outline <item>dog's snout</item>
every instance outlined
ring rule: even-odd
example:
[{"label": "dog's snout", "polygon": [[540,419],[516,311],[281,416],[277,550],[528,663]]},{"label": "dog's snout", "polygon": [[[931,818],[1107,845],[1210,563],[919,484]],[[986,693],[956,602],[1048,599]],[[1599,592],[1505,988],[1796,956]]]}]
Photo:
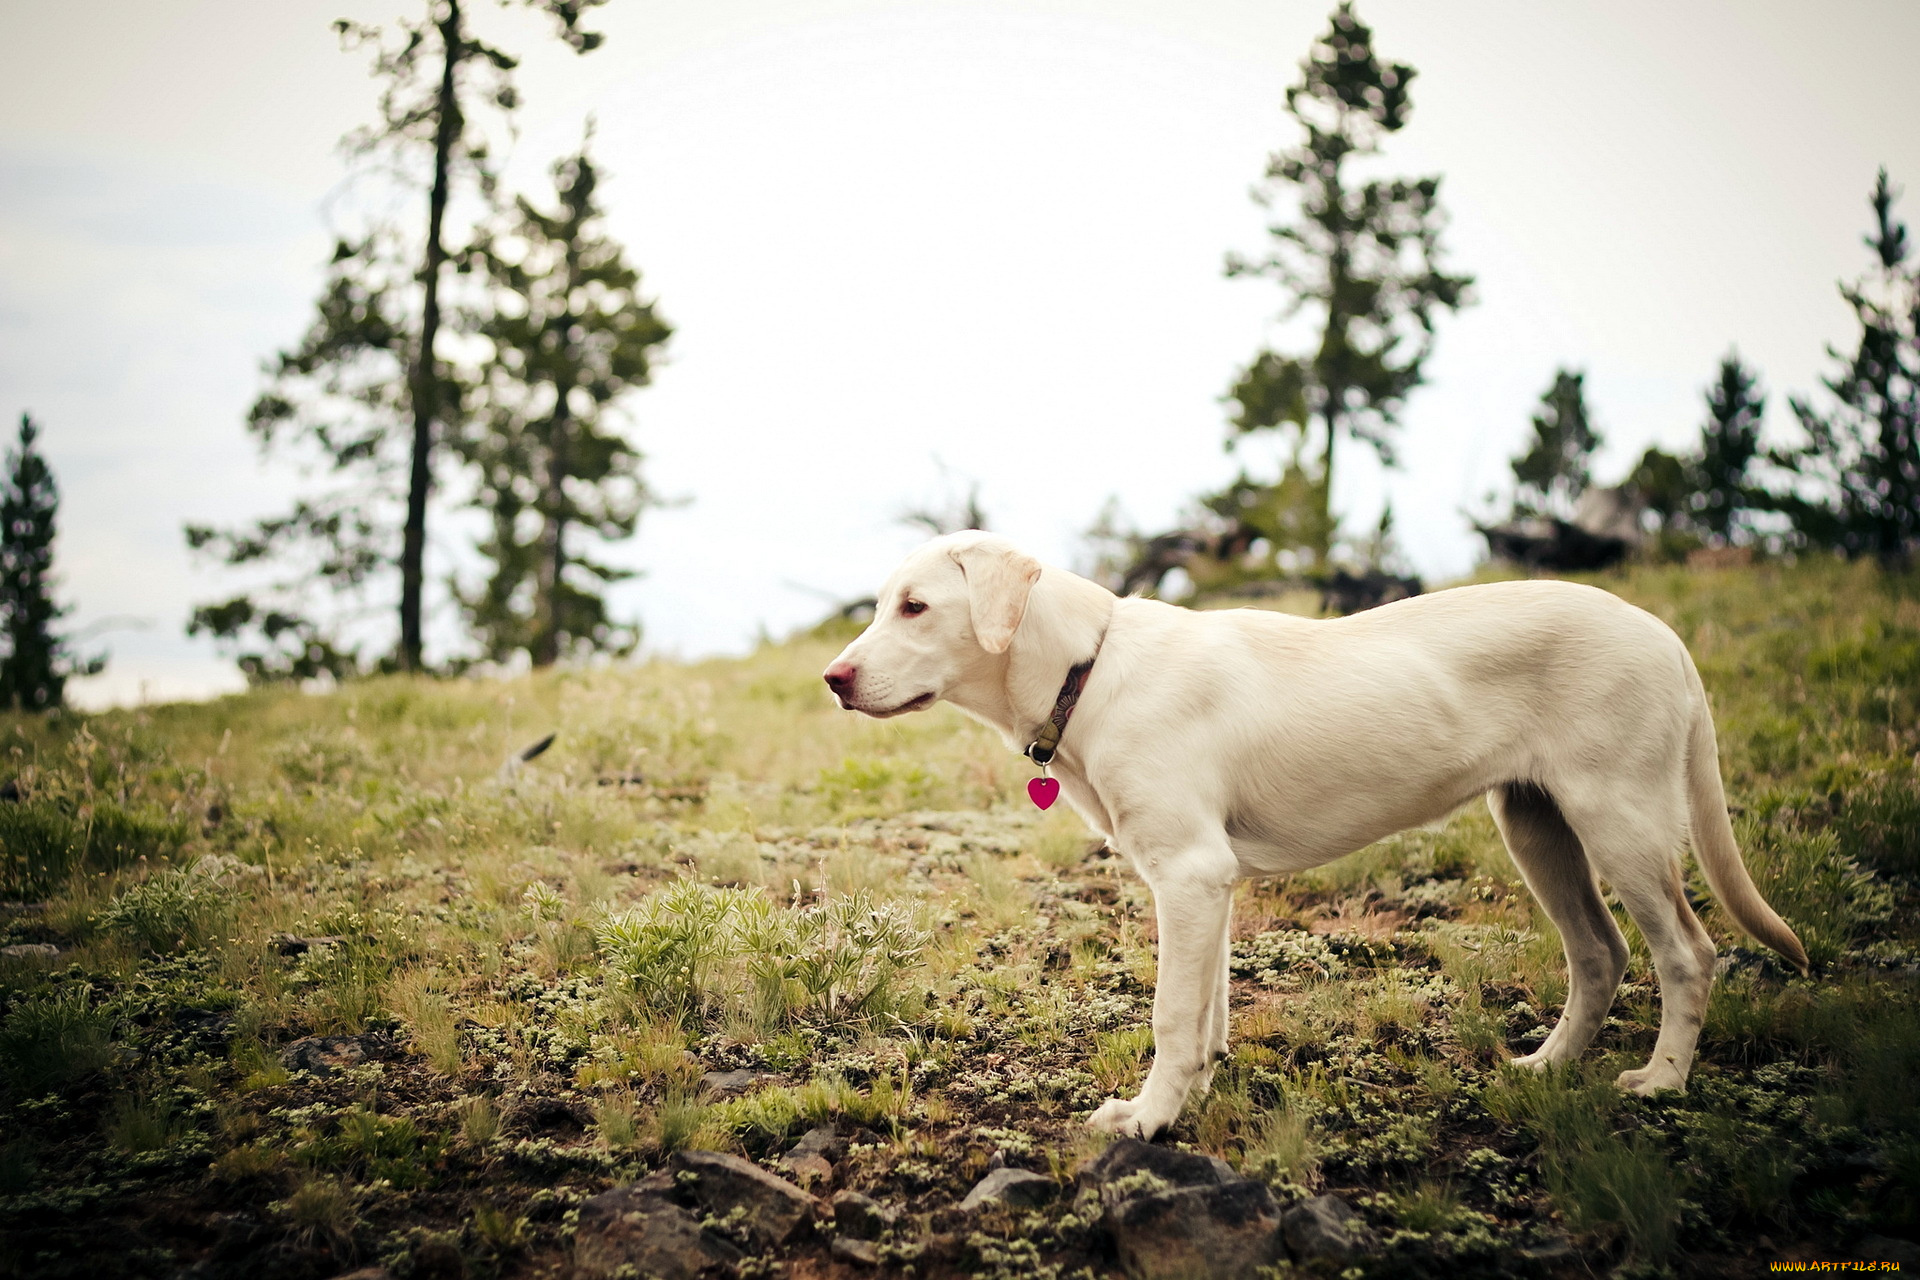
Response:
[{"label": "dog's snout", "polygon": [[850,695],[857,676],[856,668],[849,663],[842,661],[836,661],[825,670],[824,679],[835,695],[844,698]]}]

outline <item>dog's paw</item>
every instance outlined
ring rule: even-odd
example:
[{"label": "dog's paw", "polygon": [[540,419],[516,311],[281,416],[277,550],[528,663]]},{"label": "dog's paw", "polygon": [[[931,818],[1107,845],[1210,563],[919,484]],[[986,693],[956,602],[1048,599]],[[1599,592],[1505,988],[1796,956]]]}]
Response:
[{"label": "dog's paw", "polygon": [[1113,1133],[1122,1136],[1140,1136],[1137,1128],[1132,1126],[1141,1103],[1136,1099],[1130,1100],[1115,1097],[1107,1100],[1087,1120],[1088,1127],[1097,1131]]},{"label": "dog's paw", "polygon": [[1644,1097],[1659,1091],[1668,1090],[1685,1093],[1686,1078],[1671,1062],[1653,1062],[1644,1068],[1624,1071],[1616,1079],[1616,1085],[1622,1089]]},{"label": "dog's paw", "polygon": [[1129,1100],[1112,1097],[1090,1116],[1087,1122],[1089,1128],[1123,1137],[1133,1137],[1152,1142],[1171,1125],[1174,1116],[1159,1114],[1144,1106],[1141,1099]]},{"label": "dog's paw", "polygon": [[1537,1071],[1544,1070],[1553,1064],[1553,1060],[1547,1057],[1542,1049],[1532,1053],[1511,1059],[1509,1065],[1513,1067]]}]

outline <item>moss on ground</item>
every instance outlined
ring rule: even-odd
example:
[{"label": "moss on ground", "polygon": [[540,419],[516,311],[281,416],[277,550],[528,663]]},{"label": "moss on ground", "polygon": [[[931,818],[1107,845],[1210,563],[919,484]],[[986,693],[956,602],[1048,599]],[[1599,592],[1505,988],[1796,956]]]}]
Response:
[{"label": "moss on ground", "polygon": [[[835,1179],[901,1210],[879,1247],[888,1267],[918,1275],[1063,1276],[1114,1269],[1086,1203],[957,1213],[972,1183],[1001,1163],[1062,1176],[1100,1144],[1079,1123],[1107,1093],[1134,1088],[1149,1062],[1153,924],[1147,893],[1067,815],[1024,807],[1025,765],[950,709],[878,723],[832,711],[816,675],[845,636],[803,635],[740,660],[557,672],[503,682],[378,679],[322,694],[267,690],[203,705],[0,721],[0,769],[22,796],[0,810],[0,1275],[327,1276],[370,1262],[416,1277],[563,1275],[578,1205],[696,1145],[771,1161],[810,1127],[832,1120],[851,1140]],[[1748,1274],[1774,1258],[1838,1258],[1920,1221],[1920,912],[1920,578],[1817,561],[1710,572],[1644,568],[1597,581],[1666,618],[1691,644],[1715,702],[1729,783],[1754,876],[1820,962],[1813,979],[1796,978],[1729,931],[1696,875],[1692,887],[1724,958],[1688,1094],[1623,1097],[1609,1081],[1649,1052],[1658,1013],[1653,975],[1640,945],[1600,1044],[1570,1071],[1520,1077],[1501,1063],[1542,1039],[1566,991],[1560,952],[1478,807],[1303,876],[1242,887],[1235,911],[1233,1055],[1169,1137],[1294,1192],[1330,1190],[1352,1199],[1388,1243],[1370,1274]],[[816,1241],[766,1264],[813,1276],[838,1267]],[[716,1097],[702,1076],[746,1071],[746,1092]],[[522,765],[514,754],[551,731],[552,750]]]}]

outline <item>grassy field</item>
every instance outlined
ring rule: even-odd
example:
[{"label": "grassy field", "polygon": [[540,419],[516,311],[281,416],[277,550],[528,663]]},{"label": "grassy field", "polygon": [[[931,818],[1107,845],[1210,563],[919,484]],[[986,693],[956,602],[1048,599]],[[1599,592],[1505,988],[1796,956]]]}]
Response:
[{"label": "grassy field", "polygon": [[[899,1208],[882,1263],[899,1274],[1049,1277],[1114,1271],[1085,1204],[960,1214],[956,1201],[997,1163],[1063,1176],[1100,1145],[1078,1123],[1105,1095],[1135,1087],[1151,1053],[1152,910],[1144,888],[1069,815],[1025,804],[1026,765],[950,708],[879,724],[832,709],[817,674],[849,632],[802,636],[738,660],[567,671],[503,682],[377,679],[318,697],[285,690],[94,716],[1,719],[0,1274],[323,1277],[377,1263],[397,1277],[563,1275],[580,1202],[695,1146],[769,1159],[829,1120],[853,1140],[833,1179]],[[1642,568],[1599,582],[1664,617],[1689,641],[1713,696],[1736,823],[1754,877],[1814,956],[1814,978],[1796,978],[1728,930],[1695,873],[1692,889],[1724,957],[1689,1093],[1640,1100],[1609,1084],[1650,1050],[1658,1004],[1643,945],[1622,915],[1635,960],[1599,1044],[1571,1072],[1524,1076],[1501,1065],[1545,1036],[1566,990],[1558,940],[1524,892],[1481,806],[1294,879],[1243,885],[1235,909],[1233,1056],[1169,1138],[1276,1184],[1345,1194],[1387,1241],[1369,1275],[1758,1275],[1770,1260],[1874,1257],[1920,1224],[1920,576],[1811,561],[1722,571]],[[854,1275],[817,1241],[751,1264],[751,1274]],[[552,749],[517,769],[503,762],[551,732]],[[723,1096],[702,1076],[746,1071]]]}]

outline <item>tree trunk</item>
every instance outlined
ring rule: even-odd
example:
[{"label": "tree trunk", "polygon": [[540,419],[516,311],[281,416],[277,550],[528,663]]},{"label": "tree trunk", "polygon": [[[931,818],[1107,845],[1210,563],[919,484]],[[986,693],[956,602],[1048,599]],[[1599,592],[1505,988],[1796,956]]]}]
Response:
[{"label": "tree trunk", "polygon": [[402,547],[399,664],[403,670],[417,671],[423,668],[423,637],[422,614],[427,499],[430,491],[433,430],[439,411],[440,382],[435,347],[440,320],[439,283],[447,254],[441,237],[448,198],[452,149],[462,124],[456,90],[456,70],[465,53],[460,0],[448,0],[447,12],[437,24],[443,43],[443,71],[438,96],[434,170],[429,202],[429,223],[421,278],[424,288],[422,319],[411,392],[413,426],[407,514]]},{"label": "tree trunk", "polygon": [[567,439],[571,416],[568,402],[571,386],[557,382],[554,414],[550,424],[541,569],[538,576],[538,629],[530,654],[534,667],[554,665],[560,655],[560,593],[565,562],[564,533],[566,522],[566,500],[564,483],[568,473]]}]

